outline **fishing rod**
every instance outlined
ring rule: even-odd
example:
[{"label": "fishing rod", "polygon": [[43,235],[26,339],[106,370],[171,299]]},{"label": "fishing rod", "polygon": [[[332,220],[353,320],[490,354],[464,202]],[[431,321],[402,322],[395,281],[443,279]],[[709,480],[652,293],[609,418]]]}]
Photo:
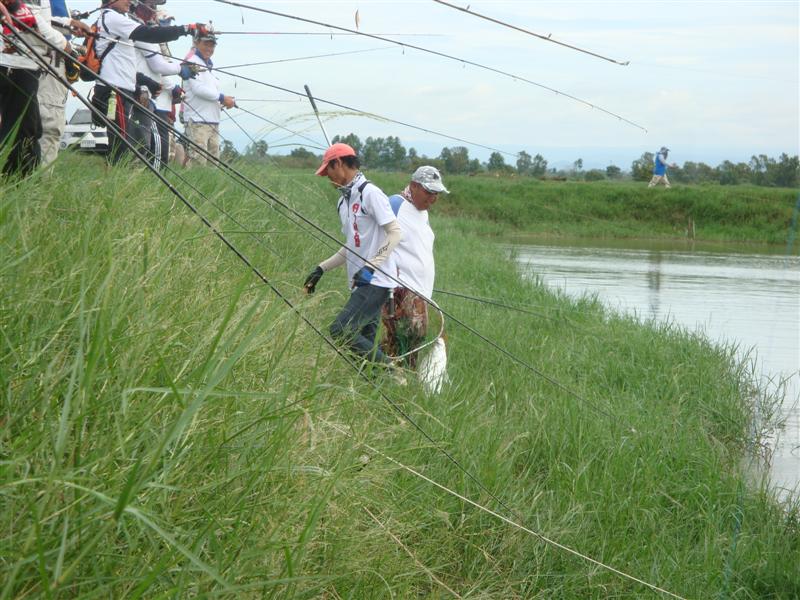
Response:
[{"label": "fishing rod", "polygon": [[[398,120],[383,115],[342,104],[334,101],[316,97],[316,101],[361,115],[373,118],[380,121],[392,123],[412,129],[479,148],[513,157],[517,157],[520,153],[513,153],[483,144]],[[239,79],[281,91],[304,98],[306,97],[305,92],[294,90],[235,73],[223,68],[213,67],[211,70]],[[116,39],[112,36],[107,36],[98,32],[97,36],[111,40]],[[135,44],[118,40],[117,44],[135,46]],[[175,59],[172,56],[154,51],[155,54]],[[200,70],[205,70],[202,66]]]},{"label": "fishing rod", "polygon": [[360,50],[339,52],[308,56],[274,60],[240,64],[232,65],[228,65],[221,67],[215,67],[215,69],[228,69],[275,64],[298,61],[340,56],[373,52],[377,51],[394,49],[393,45]]},{"label": "fishing rod", "polygon": [[556,40],[551,38],[552,33],[546,36],[520,27],[470,10],[469,5],[465,8],[452,4],[443,0],[433,0],[434,2],[465,13],[491,22],[529,35],[576,51],[590,55],[621,66],[628,66],[630,61],[623,62]]},{"label": "fishing rod", "polygon": [[330,147],[331,142],[323,123],[321,119],[313,96],[307,83],[304,88],[308,98],[327,143]]},{"label": "fishing rod", "polygon": [[554,319],[556,318],[524,308],[503,303],[497,300],[473,296],[461,293],[434,288],[434,292],[441,294],[460,298],[476,302],[494,306],[547,319]]},{"label": "fishing rod", "polygon": [[[489,494],[491,498],[521,522],[515,525],[522,527],[524,520],[475,476],[463,466],[423,428],[395,402],[381,390],[376,381],[371,380],[368,374],[362,373],[354,361],[341,350],[304,316],[300,310],[231,242],[176,188],[161,174],[127,138],[108,117],[77,92],[73,85],[69,82],[23,39],[22,43],[60,83],[73,92],[86,107],[101,119],[108,127],[123,134],[120,139],[125,145],[188,209],[192,211],[215,236],[219,239],[266,285],[299,317],[313,330],[344,360],[352,367],[400,414],[410,423],[440,452],[483,491]],[[530,533],[545,542],[629,580],[645,586],[651,589],[684,600],[679,596],[617,569],[547,538],[530,529],[524,528]],[[68,55],[36,33],[40,40],[68,57]],[[495,513],[497,517],[507,522],[512,520]],[[426,480],[440,487],[442,485],[426,477]],[[34,30],[19,22],[29,33]],[[9,39],[3,32],[2,38]],[[98,77],[99,80],[108,85],[105,81]],[[470,500],[470,504],[478,504]]]},{"label": "fishing rod", "polygon": [[287,99],[261,98],[239,98],[237,95],[236,102],[246,102],[271,103],[295,103],[302,102],[301,98],[287,100]]},{"label": "fishing rod", "polygon": [[598,110],[647,133],[646,128],[616,113],[578,97],[549,86],[509,72],[469,60],[434,50],[386,38],[376,35],[305,18],[242,3],[231,0],[211,0],[215,2],[251,10],[280,17],[304,22],[364,36],[398,45],[402,47],[416,50],[467,65],[488,71],[547,90],[570,99],[594,109]]},{"label": "fishing rod", "polygon": [[[360,33],[342,32],[286,32],[264,31],[219,31],[215,30],[212,32],[216,35],[278,35],[295,36],[345,36],[360,35]],[[377,33],[373,35],[404,37],[444,37],[444,34],[428,33]]]}]

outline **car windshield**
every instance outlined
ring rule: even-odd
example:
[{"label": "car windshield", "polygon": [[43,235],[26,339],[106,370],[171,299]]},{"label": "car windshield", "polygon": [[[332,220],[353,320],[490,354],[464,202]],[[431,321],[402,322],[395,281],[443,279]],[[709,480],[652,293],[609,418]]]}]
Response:
[{"label": "car windshield", "polygon": [[70,119],[69,124],[73,125],[86,124],[91,124],[91,112],[87,109],[78,109],[73,115]]}]

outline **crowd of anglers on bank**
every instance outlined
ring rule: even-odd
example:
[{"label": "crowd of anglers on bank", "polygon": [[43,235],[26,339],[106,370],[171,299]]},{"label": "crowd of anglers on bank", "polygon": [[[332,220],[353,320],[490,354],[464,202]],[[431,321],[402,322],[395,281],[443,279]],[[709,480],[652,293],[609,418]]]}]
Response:
[{"label": "crowd of anglers on bank", "polygon": [[[133,146],[157,169],[171,161],[186,165],[206,164],[206,156],[219,157],[219,125],[222,108],[235,107],[235,97],[225,94],[213,71],[212,57],[218,41],[213,31],[201,22],[177,26],[161,6],[165,0],[120,0],[104,1],[92,26],[81,20],[89,15],[69,14],[63,0],[2,0],[3,51],[0,55],[0,142],[10,150],[2,172],[24,175],[55,160],[66,121],[67,83],[79,79],[96,81],[90,98],[96,125],[108,125],[109,147],[107,161],[115,165]],[[363,175],[355,149],[338,142],[327,149],[316,175],[326,176],[340,192],[337,208],[345,240],[340,249],[313,269],[304,282],[305,291],[312,294],[324,273],[345,265],[351,295],[329,328],[331,335],[367,361],[386,366],[394,380],[404,383],[403,367],[417,368],[418,351],[428,334],[428,308],[434,285],[434,236],[427,214],[441,193],[448,193],[439,171],[434,166],[419,166],[404,189],[390,198]],[[423,380],[437,390],[443,379],[446,360],[443,339],[437,339],[424,370],[429,375]],[[193,45],[182,61],[173,58],[167,43],[189,35]],[[187,150],[185,157],[175,134],[176,113],[184,125]],[[72,45],[74,38],[86,39],[82,47]],[[375,340],[382,319],[383,339]]]}]

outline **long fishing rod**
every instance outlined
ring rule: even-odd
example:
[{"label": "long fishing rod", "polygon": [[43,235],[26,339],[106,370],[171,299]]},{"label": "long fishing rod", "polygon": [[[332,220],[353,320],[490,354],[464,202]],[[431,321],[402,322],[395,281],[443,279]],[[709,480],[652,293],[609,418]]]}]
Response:
[{"label": "long fishing rod", "polygon": [[306,93],[315,115],[322,132],[329,147],[331,142],[327,132],[322,121],[313,96],[307,83],[304,87]]},{"label": "long fishing rod", "polygon": [[549,86],[509,72],[479,63],[441,52],[368,33],[355,30],[280,12],[254,6],[230,0],[211,0],[215,2],[230,5],[280,17],[344,31],[395,44],[403,47],[420,51],[453,61],[488,71],[550,91],[607,114],[646,132],[646,128],[616,113],[578,97]]},{"label": "long fishing rod", "polygon": [[434,2],[465,13],[491,22],[555,44],[586,54],[590,55],[621,66],[628,66],[631,61],[619,61],[594,52],[577,47],[551,38],[551,34],[546,36],[526,29],[470,10],[469,5],[465,8],[452,4],[443,0],[433,0]]},{"label": "long fishing rod", "polygon": [[[526,522],[463,466],[396,403],[383,392],[375,381],[372,381],[367,373],[363,373],[351,359],[306,318],[276,286],[231,242],[176,188],[153,166],[127,138],[122,131],[120,139],[149,170],[188,208],[266,285],[332,348],[335,352],[369,382],[383,398],[461,471],[501,506],[522,523]],[[643,585],[651,589],[678,598],[682,597],[612,567],[560,544],[555,543],[530,529],[524,528],[530,533],[546,542],[629,580]],[[116,125],[82,96],[77,91],[70,83],[24,40],[20,39],[23,44],[61,84],[78,96],[80,101],[112,129]],[[50,43],[36,32],[37,37],[49,46],[67,56],[69,55]],[[29,32],[34,32],[32,28],[14,18]],[[3,32],[3,39],[10,39]],[[424,478],[432,483],[437,482]],[[505,522],[511,519],[502,518]],[[107,85],[105,81],[97,77]]]},{"label": "long fishing rod", "polygon": [[[398,120],[370,111],[364,110],[321,98],[317,96],[316,101],[361,115],[373,118],[377,120],[396,124],[405,127],[455,141],[475,147],[481,148],[509,156],[517,157],[519,153],[513,153],[483,144]],[[239,79],[288,93],[302,98],[306,98],[305,92],[294,90],[252,78],[221,68],[213,67],[211,70]],[[135,46],[133,43],[117,40],[112,36],[107,36],[99,32],[95,36],[111,40],[115,40],[117,44]],[[174,59],[172,56],[158,52],[152,51],[156,54]]]},{"label": "long fishing rod", "polygon": [[222,66],[223,67],[213,67],[216,69],[228,69],[284,63],[315,59],[365,53],[394,49],[393,45],[360,50],[338,52],[307,56],[273,60]]},{"label": "long fishing rod", "polygon": [[547,319],[554,319],[556,318],[524,308],[507,304],[497,300],[473,296],[461,293],[434,288],[433,291],[439,294],[447,295],[476,302],[494,306]]},{"label": "long fishing rod", "polygon": [[[214,35],[273,35],[278,36],[282,35],[287,36],[345,36],[360,35],[360,33],[340,32],[287,32],[265,31],[221,31],[213,30]],[[428,33],[376,33],[374,35],[402,37],[444,37],[444,34]]]}]

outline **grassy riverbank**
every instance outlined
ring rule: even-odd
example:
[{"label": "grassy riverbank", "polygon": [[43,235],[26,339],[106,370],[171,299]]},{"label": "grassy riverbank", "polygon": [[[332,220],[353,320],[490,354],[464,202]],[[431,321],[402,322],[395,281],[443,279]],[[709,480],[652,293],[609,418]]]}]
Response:
[{"label": "grassy riverbank", "polygon": [[[337,356],[149,174],[106,170],[90,158],[66,157],[51,178],[41,175],[0,193],[0,287],[2,415],[0,542],[2,597],[144,597],[171,596],[379,598],[640,598],[650,594],[646,588],[508,525],[401,468],[390,457],[498,512],[512,516],[458,469]],[[793,598],[800,595],[800,512],[778,508],[763,488],[747,488],[740,464],[749,444],[749,406],[758,395],[732,351],[662,325],[646,326],[608,314],[594,301],[572,302],[518,276],[514,266],[482,238],[465,234],[466,208],[453,219],[444,201],[434,223],[437,231],[437,287],[528,306],[538,316],[504,311],[449,297],[438,298],[443,307],[529,363],[546,378],[503,357],[453,322],[448,323],[451,383],[440,396],[427,397],[415,383],[401,388],[377,375],[378,387],[539,534],[682,597]],[[194,171],[190,181],[240,222],[235,223],[201,198],[193,200],[312,323],[324,329],[345,297],[342,273],[326,274],[313,297],[303,296],[299,286],[310,268],[333,251],[213,170]],[[321,179],[269,170],[257,178],[338,238],[334,193]],[[452,178],[454,204],[471,181]],[[386,176],[387,189],[401,182]]]}]

